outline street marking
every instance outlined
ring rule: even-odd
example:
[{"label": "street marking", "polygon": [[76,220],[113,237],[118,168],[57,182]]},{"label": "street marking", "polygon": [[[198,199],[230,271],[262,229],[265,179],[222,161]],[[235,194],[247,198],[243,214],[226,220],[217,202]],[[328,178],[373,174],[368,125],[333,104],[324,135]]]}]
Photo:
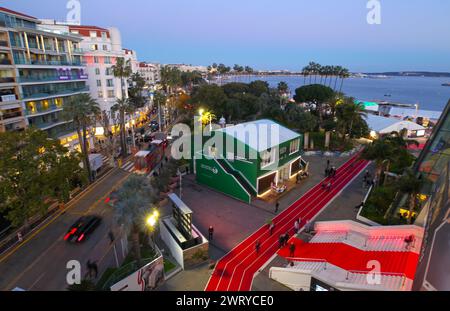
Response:
[{"label": "street marking", "polygon": [[37,280],[26,290],[31,291],[34,286],[45,276],[46,272],[45,272],[40,275],[42,276],[39,276]]},{"label": "street marking", "polygon": [[[58,219],[61,215],[65,213],[70,209],[76,204],[80,202],[82,198],[89,194],[99,185],[101,180],[102,182],[106,177],[111,175],[115,170],[113,169],[99,180],[97,184],[95,184],[92,188],[88,189],[82,194],[67,204],[66,208],[60,212],[52,219],[47,223],[33,233],[28,237],[22,243],[18,245],[0,259],[0,263],[4,262],[8,258],[15,253],[29,242],[37,235]],[[112,187],[114,188],[122,181],[129,177],[128,175],[122,179]],[[103,199],[104,199],[108,196],[106,195]]]}]

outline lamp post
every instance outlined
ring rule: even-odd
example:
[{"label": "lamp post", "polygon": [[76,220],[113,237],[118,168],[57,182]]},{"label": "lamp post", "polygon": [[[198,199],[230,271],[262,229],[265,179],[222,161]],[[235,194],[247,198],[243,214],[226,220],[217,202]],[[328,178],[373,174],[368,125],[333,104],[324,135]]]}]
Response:
[{"label": "lamp post", "polygon": [[159,212],[155,209],[153,213],[147,217],[146,222],[147,228],[148,226],[150,233],[151,231],[150,239],[150,243],[152,243],[153,244],[152,246],[154,249],[154,243],[155,244],[153,236],[154,231],[158,222],[159,216],[160,216]]}]

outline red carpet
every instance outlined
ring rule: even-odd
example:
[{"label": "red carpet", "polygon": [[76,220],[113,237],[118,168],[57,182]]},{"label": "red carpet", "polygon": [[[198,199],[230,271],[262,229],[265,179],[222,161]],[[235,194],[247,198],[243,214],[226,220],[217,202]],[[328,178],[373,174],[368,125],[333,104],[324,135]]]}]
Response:
[{"label": "red carpet", "polygon": [[[323,190],[320,183],[309,191],[286,210],[277,216],[274,221],[275,227],[273,235],[271,237],[267,225],[262,227],[243,242],[238,245],[218,262],[214,271],[206,287],[205,291],[250,291],[254,275],[278,250],[278,239],[280,235],[288,232],[292,236],[294,232],[294,221],[300,217],[302,218],[302,226],[304,226],[307,220],[311,220],[328,204],[360,173],[366,168],[369,163],[359,159],[359,155],[356,155],[339,169],[334,180],[332,181],[333,185],[331,191]],[[258,255],[255,250],[255,245],[258,240],[261,244],[261,248]]]},{"label": "red carpet", "polygon": [[295,255],[291,257],[290,251],[287,246],[278,252],[279,255],[293,261],[307,261],[307,259],[320,260],[324,260],[329,263],[349,271],[368,272],[372,271],[372,267],[367,267],[368,262],[374,260],[380,262],[382,273],[404,274],[407,277],[412,280],[414,279],[419,258],[418,254],[410,252],[364,251],[343,243],[306,243],[301,240],[293,237],[289,242],[296,245]]}]

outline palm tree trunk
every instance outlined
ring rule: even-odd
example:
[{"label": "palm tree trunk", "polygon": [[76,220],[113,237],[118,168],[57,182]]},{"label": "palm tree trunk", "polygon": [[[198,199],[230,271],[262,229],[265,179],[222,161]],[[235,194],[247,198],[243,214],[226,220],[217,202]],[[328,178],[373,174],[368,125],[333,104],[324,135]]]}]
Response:
[{"label": "palm tree trunk", "polygon": [[124,107],[121,107],[120,112],[120,134],[121,140],[122,156],[127,156],[126,133],[124,132],[126,131],[125,122],[125,114]]},{"label": "palm tree trunk", "polygon": [[340,91],[338,92],[342,93],[343,83],[344,83],[344,79],[342,76],[341,81]]},{"label": "palm tree trunk", "polygon": [[415,203],[416,193],[412,192],[411,195],[409,203],[409,213],[408,224],[412,224],[412,214],[415,209]]},{"label": "palm tree trunk", "polygon": [[83,131],[82,136],[82,143],[81,141],[83,152],[84,160],[86,168],[88,174],[88,178],[90,183],[93,182],[93,178],[92,174],[91,169],[89,158],[88,148],[87,143],[87,130],[86,125],[83,125],[82,130]]},{"label": "palm tree trunk", "polygon": [[336,91],[338,78],[337,75],[335,79],[334,89],[332,90]]},{"label": "palm tree trunk", "polygon": [[139,230],[137,224],[135,224],[133,225],[132,236],[132,241],[134,256],[137,262],[139,268],[141,265],[141,259],[142,261],[141,254],[140,243]]}]

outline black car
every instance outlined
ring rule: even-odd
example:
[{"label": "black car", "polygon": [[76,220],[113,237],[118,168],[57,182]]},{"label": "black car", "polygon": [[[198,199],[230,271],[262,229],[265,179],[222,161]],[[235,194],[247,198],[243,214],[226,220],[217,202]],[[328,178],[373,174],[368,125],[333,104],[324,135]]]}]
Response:
[{"label": "black car", "polygon": [[69,242],[76,243],[80,243],[86,240],[90,234],[92,234],[95,229],[101,224],[101,219],[99,216],[92,215],[88,216],[84,216],[77,220],[70,228],[64,238],[64,240]]}]

